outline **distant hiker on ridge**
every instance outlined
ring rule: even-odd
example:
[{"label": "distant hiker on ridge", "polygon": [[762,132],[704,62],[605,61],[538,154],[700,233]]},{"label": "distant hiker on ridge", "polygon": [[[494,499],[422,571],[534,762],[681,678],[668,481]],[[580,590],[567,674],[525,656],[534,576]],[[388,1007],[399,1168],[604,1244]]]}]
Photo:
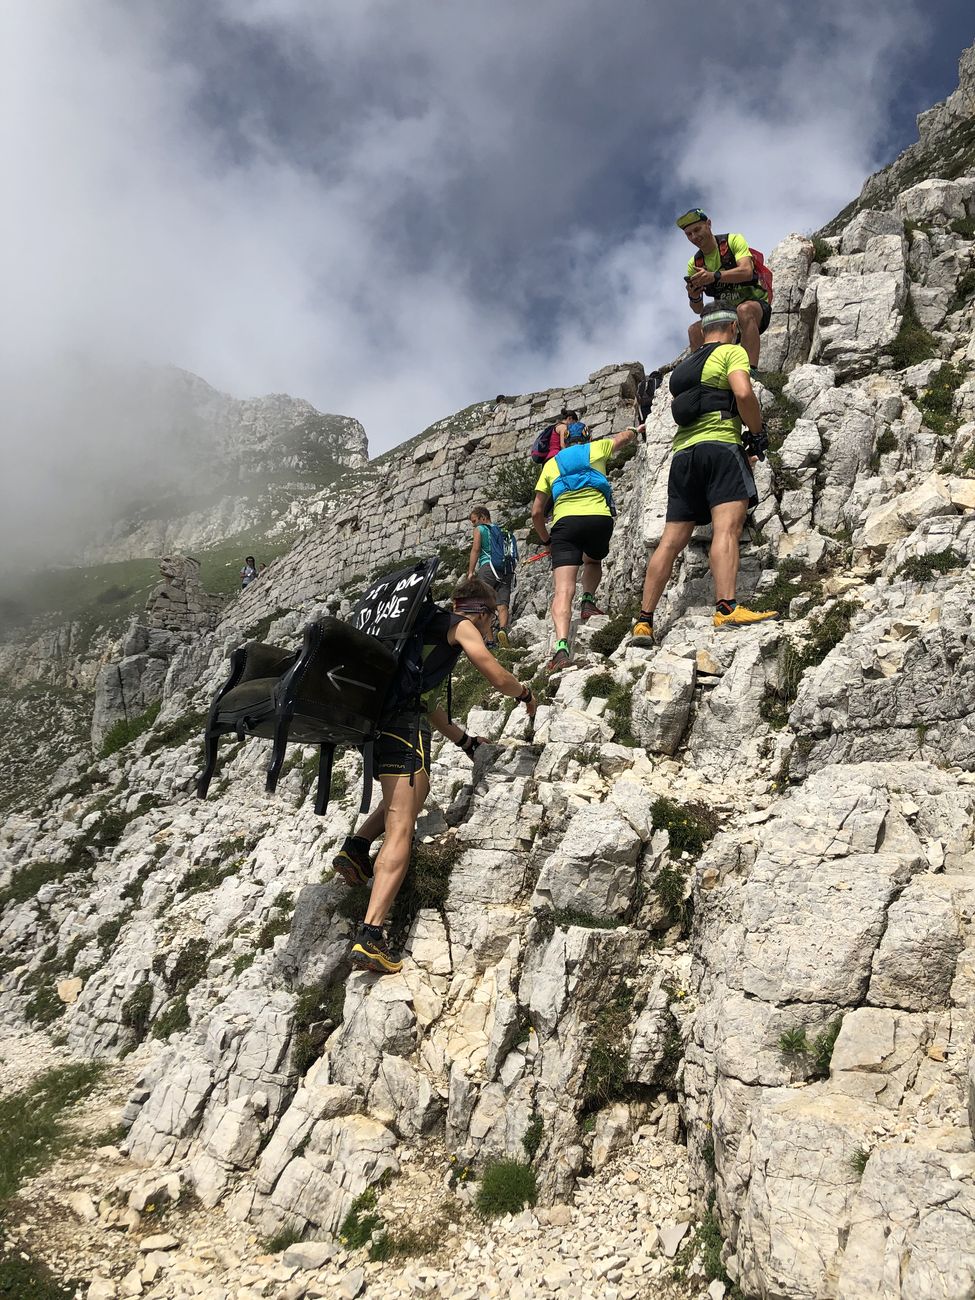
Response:
[{"label": "distant hiker on ridge", "polygon": [[[741,344],[748,355],[752,375],[756,374],[760,352],[760,336],[768,327],[771,315],[772,289],[772,274],[758,250],[750,248],[743,235],[736,233],[714,236],[710,220],[700,208],[694,208],[679,217],[676,223],[698,251],[688,262],[685,278],[689,304],[698,317],[703,313],[705,293],[736,313]],[[700,323],[693,323],[687,331],[691,349],[697,351],[704,341]]]},{"label": "distant hiker on ridge", "polygon": [[485,506],[475,506],[469,519],[474,529],[467,574],[468,581],[477,576],[494,591],[497,603],[498,641],[502,646],[508,646],[507,629],[509,622],[509,608],[518,555],[517,545],[511,533],[492,523],[490,511]]},{"label": "distant hiker on ridge", "polygon": [[[382,802],[366,818],[355,835],[347,837],[333,864],[336,872],[351,886],[371,884],[371,895],[363,924],[352,946],[350,957],[353,967],[387,975],[401,970],[402,960],[389,946],[383,929],[409,867],[415,824],[429,791],[431,725],[471,757],[482,742],[448,719],[446,710],[436,706],[435,689],[445,682],[462,651],[493,688],[525,705],[530,718],[536,713],[534,694],[496,661],[484,644],[491,637],[496,603],[495,592],[477,577],[459,584],[452,596],[453,612],[438,610],[425,626],[423,669],[414,697],[399,705],[395,715],[383,721],[374,750],[374,774],[382,786]],[[385,836],[373,869],[369,855],[371,843],[381,836]]]},{"label": "distant hiker on ridge", "polygon": [[[778,618],[777,612],[755,612],[737,604],[735,600],[740,538],[748,510],[759,501],[750,465],[764,456],[768,441],[764,434],[761,409],[751,386],[747,353],[734,340],[737,329],[736,311],[714,304],[702,316],[703,346],[676,367],[671,375],[672,413],[678,425],[673,444],[665,528],[647,567],[639,618],[634,627],[630,645],[653,646],[653,614],[679,555],[685,549],[696,526],[711,523],[713,531],[709,560],[714,581],[716,605],[713,622],[716,627],[738,627]],[[742,420],[749,431],[742,437]]]},{"label": "distant hiker on ridge", "polygon": [[244,589],[252,583],[258,575],[258,570],[255,557],[251,556],[246,556],[244,565],[240,571],[241,588]]},{"label": "distant hiker on ridge", "polygon": [[[546,668],[550,672],[558,672],[570,662],[568,639],[572,606],[580,565],[583,569],[581,621],[604,612],[596,606],[595,593],[602,576],[602,560],[607,556],[614,525],[612,493],[606,471],[611,455],[634,438],[636,430],[631,427],[615,435],[591,441],[587,426],[577,421],[568,425],[565,447],[545,464],[536,484],[532,514],[533,526],[543,546],[550,547],[555,587],[551,610],[556,640],[555,650]],[[546,517],[550,501],[554,504],[552,529],[547,528]]]}]

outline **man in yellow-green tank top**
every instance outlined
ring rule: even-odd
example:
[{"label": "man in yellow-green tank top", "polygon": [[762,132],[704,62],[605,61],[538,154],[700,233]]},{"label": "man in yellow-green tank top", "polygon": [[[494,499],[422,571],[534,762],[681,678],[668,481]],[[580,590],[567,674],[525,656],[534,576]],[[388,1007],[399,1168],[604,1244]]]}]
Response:
[{"label": "man in yellow-green tank top", "polygon": [[[761,255],[753,250],[741,233],[714,234],[710,220],[700,208],[693,208],[676,220],[696,251],[687,264],[685,280],[689,304],[694,313],[700,317],[705,307],[705,295],[714,298],[715,303],[735,311],[742,344],[748,356],[752,375],[757,369],[760,352],[760,336],[768,327],[771,317],[772,275]],[[700,323],[696,322],[687,329],[690,346],[695,351],[704,344]]]},{"label": "man in yellow-green tank top", "polygon": [[764,434],[761,408],[751,386],[748,355],[734,340],[739,325],[734,309],[714,304],[702,316],[703,345],[678,365],[671,376],[672,413],[677,424],[668,484],[668,498],[665,528],[647,566],[639,616],[630,641],[634,646],[653,646],[653,614],[672,573],[675,561],[687,545],[696,526],[711,523],[712,531],[709,559],[715,590],[714,627],[735,628],[779,618],[776,611],[753,611],[738,604],[736,598],[740,538],[748,510],[759,502],[751,465],[764,455],[769,442]]}]

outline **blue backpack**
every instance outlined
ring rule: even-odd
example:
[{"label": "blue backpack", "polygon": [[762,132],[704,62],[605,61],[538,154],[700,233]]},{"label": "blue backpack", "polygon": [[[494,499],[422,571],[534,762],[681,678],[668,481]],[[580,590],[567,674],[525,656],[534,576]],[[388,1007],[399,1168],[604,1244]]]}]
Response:
[{"label": "blue backpack", "polygon": [[517,543],[513,535],[494,523],[487,525],[490,542],[490,566],[497,578],[503,580],[512,576],[519,557]]},{"label": "blue backpack", "polygon": [[566,447],[554,458],[560,474],[552,484],[551,493],[554,503],[565,491],[576,491],[588,488],[596,489],[603,494],[612,513],[616,514],[611,486],[607,476],[591,466],[591,444],[584,443]]}]

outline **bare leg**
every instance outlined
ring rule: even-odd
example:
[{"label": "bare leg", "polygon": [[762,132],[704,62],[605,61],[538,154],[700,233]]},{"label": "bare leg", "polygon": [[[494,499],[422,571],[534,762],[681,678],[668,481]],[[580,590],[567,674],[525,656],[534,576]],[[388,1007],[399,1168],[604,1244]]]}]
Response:
[{"label": "bare leg", "polygon": [[593,596],[602,578],[602,562],[583,555],[582,592]]},{"label": "bare leg", "polygon": [[496,610],[499,628],[503,630],[507,628],[509,623],[509,607],[506,605],[499,605]]},{"label": "bare leg", "polygon": [[552,605],[552,617],[555,630],[556,640],[568,640],[571,623],[572,603],[575,591],[579,566],[567,565],[554,569],[554,593]]},{"label": "bare leg", "polygon": [[384,775],[380,777],[386,814],[386,832],[383,844],[375,863],[374,880],[365,922],[370,925],[381,926],[385,921],[399,891],[409,865],[412,843],[416,820],[429,791],[429,779],[426,771],[417,771],[412,787],[407,775]]},{"label": "bare leg", "polygon": [[746,301],[738,305],[737,312],[741,344],[747,353],[751,367],[758,367],[760,352],[760,342],[759,327],[761,320],[762,312],[760,304],[755,301]]},{"label": "bare leg", "polygon": [[702,328],[699,322],[695,322],[688,327],[688,337],[691,349],[695,352],[704,345],[704,337]]},{"label": "bare leg", "polygon": [[654,611],[664,589],[670,579],[675,561],[688,543],[695,527],[694,522],[668,522],[665,526],[663,534],[648,563],[642,595],[642,609],[650,614]]},{"label": "bare leg", "polygon": [[739,564],[739,542],[747,512],[747,500],[719,504],[712,509],[713,536],[709,556],[709,561],[714,582],[716,602],[724,600],[734,601]]},{"label": "bare leg", "polygon": [[365,839],[372,842],[384,833],[386,814],[385,800],[383,800],[365,819],[356,833],[356,837]]}]

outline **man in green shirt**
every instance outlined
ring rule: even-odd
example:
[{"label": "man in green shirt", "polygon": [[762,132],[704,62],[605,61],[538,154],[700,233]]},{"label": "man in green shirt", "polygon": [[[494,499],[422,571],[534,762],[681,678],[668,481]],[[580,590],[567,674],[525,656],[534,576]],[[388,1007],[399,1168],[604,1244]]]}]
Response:
[{"label": "man in green shirt", "polygon": [[[768,327],[771,315],[769,293],[758,278],[748,242],[741,233],[728,233],[724,251],[712,231],[711,221],[701,209],[695,207],[677,219],[677,224],[698,251],[688,262],[685,280],[689,303],[693,312],[700,317],[704,309],[704,294],[713,297],[716,303],[736,311],[741,344],[748,355],[752,375],[756,372],[760,353],[760,336]],[[704,341],[700,323],[695,322],[688,329],[689,345],[696,352]]]},{"label": "man in green shirt", "polygon": [[[738,627],[778,618],[777,611],[755,612],[737,604],[735,597],[739,560],[739,543],[747,512],[758,500],[751,466],[767,449],[760,406],[752,390],[747,353],[734,342],[738,324],[736,311],[714,304],[702,316],[703,346],[676,367],[671,376],[672,412],[678,425],[673,444],[665,528],[647,566],[640,615],[632,633],[631,645],[653,646],[653,614],[680,553],[685,549],[696,526],[711,523],[713,532],[709,558],[715,589],[714,627]],[[743,440],[742,421],[749,431]]]}]

